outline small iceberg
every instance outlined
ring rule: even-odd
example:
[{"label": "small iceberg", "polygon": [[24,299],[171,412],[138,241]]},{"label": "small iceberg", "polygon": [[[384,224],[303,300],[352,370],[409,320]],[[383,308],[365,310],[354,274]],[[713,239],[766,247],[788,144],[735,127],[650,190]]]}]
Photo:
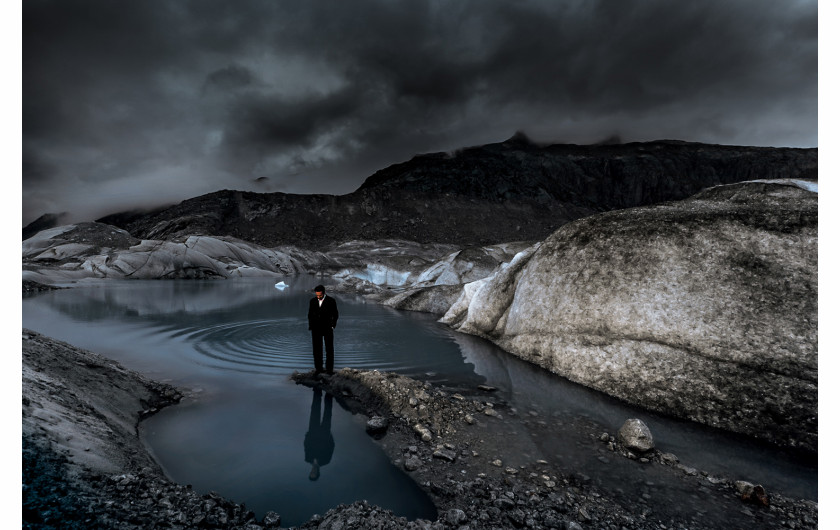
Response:
[{"label": "small iceberg", "polygon": [[282,291],[286,289],[289,286],[283,281],[281,281],[275,284],[275,288]]}]

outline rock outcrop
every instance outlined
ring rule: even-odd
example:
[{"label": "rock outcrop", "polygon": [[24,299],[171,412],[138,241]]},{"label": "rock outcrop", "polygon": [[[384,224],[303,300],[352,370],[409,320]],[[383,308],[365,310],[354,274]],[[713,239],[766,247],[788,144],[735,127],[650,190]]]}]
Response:
[{"label": "rock outcrop", "polygon": [[572,380],[650,409],[761,438],[782,446],[813,450],[817,449],[817,195],[814,182],[758,182],[713,187],[687,200],[596,215],[564,226],[543,242],[523,252],[493,276],[465,286],[462,295],[442,320],[458,330],[489,338],[508,351]]},{"label": "rock outcrop", "polygon": [[817,149],[799,149],[727,146],[671,141],[609,145],[536,145],[520,135],[505,142],[469,148],[452,153],[426,154],[384,169],[369,177],[357,191],[343,196],[245,192],[225,190],[198,197],[152,212],[115,214],[98,220],[124,229],[141,239],[168,240],[191,235],[227,236],[269,248],[284,245],[317,250],[351,240],[399,239],[426,243],[447,243],[463,247],[511,241],[542,240],[563,224],[595,213],[686,198],[709,186],[760,178],[817,178]]}]

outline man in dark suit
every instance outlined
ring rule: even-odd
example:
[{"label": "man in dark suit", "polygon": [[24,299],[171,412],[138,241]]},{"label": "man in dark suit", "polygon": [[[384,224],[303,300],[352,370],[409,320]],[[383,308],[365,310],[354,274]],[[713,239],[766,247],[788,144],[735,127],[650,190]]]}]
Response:
[{"label": "man in dark suit", "polygon": [[310,299],[308,314],[309,328],[312,334],[313,354],[316,374],[324,372],[323,355],[323,350],[326,349],[326,373],[333,374],[334,360],[333,332],[338,319],[338,311],[335,299],[325,295],[325,286],[319,285],[314,288],[315,298]]}]

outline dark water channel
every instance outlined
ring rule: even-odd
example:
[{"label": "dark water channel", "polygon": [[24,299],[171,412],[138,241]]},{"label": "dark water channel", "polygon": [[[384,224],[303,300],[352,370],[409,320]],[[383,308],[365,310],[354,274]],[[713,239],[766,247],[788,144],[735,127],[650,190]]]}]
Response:
[{"label": "dark water channel", "polygon": [[[215,491],[250,508],[261,518],[269,509],[281,514],[284,526],[297,525],[337,505],[365,499],[409,518],[436,518],[434,506],[410,477],[393,465],[364,431],[365,418],[349,414],[334,398],[288,381],[291,372],[311,370],[311,346],[305,318],[312,278],[286,278],[287,290],[275,289],[275,280],[197,281],[101,281],[23,299],[23,326],[109,357],[156,380],[165,381],[188,391],[185,400],[144,421],[142,433],[145,442],[172,480],[193,486],[199,492]],[[508,355],[486,341],[451,331],[429,315],[392,310],[351,295],[336,294],[341,314],[336,332],[336,366],[392,371],[437,384],[468,389],[483,383],[498,387],[500,396],[523,415],[573,429],[615,433],[626,418],[639,417],[650,426],[659,449],[677,454],[684,464],[717,474],[762,483],[769,490],[815,501],[817,497],[816,459],[807,460],[725,433],[647,413],[548,373]],[[596,459],[581,433],[541,438],[537,428],[527,458],[546,458],[601,483],[633,485],[633,470]]]}]

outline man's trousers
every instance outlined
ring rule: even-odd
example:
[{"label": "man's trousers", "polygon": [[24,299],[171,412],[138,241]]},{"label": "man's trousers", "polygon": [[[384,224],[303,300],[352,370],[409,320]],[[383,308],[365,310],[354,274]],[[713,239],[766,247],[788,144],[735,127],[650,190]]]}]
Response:
[{"label": "man's trousers", "polygon": [[334,366],[334,347],[333,343],[334,333],[332,327],[325,330],[312,330],[313,357],[316,372],[320,372],[324,371],[324,366],[323,351],[326,350],[326,372],[333,372]]}]

